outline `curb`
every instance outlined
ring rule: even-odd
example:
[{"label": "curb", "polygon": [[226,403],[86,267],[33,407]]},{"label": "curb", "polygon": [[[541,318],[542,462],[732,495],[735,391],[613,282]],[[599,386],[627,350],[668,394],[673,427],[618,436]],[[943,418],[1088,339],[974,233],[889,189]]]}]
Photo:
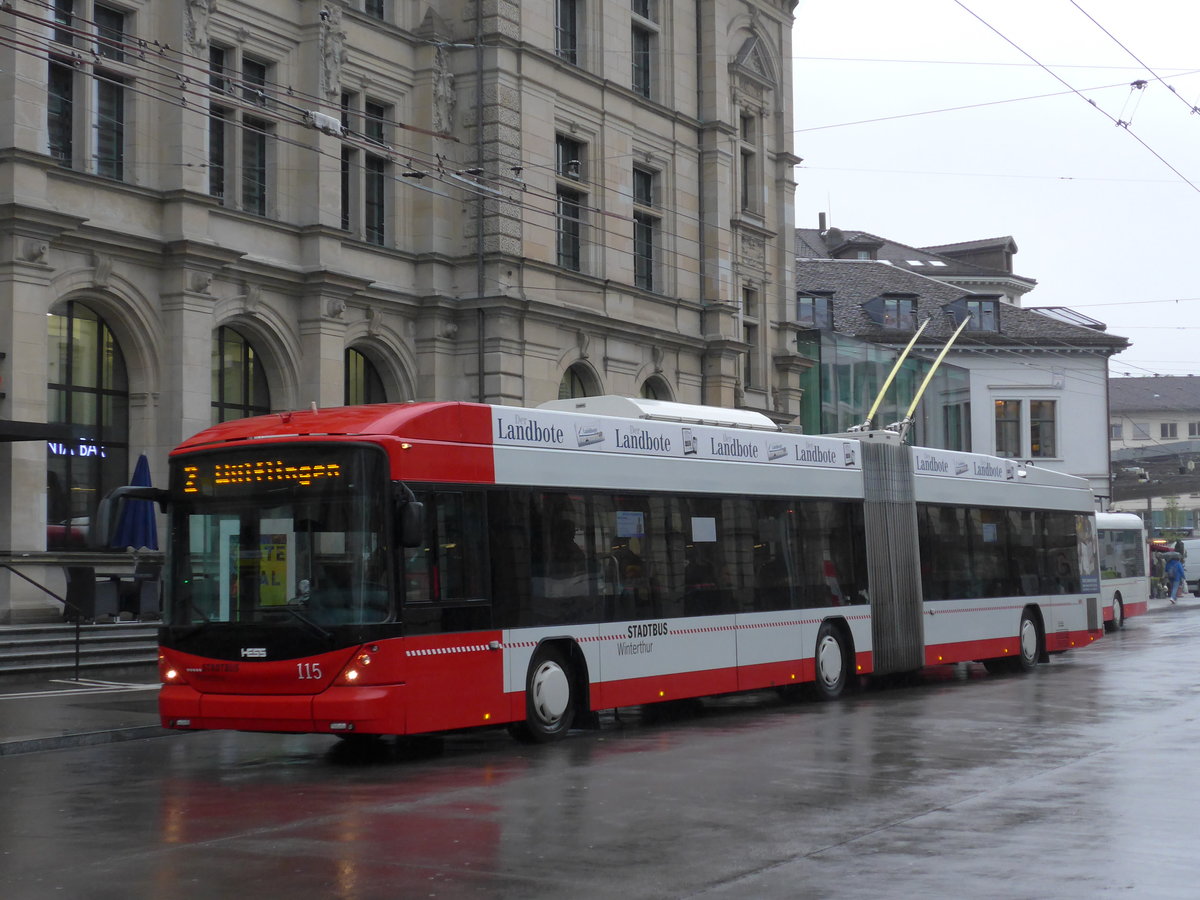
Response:
[{"label": "curb", "polygon": [[0,742],[0,758],[29,753],[94,746],[155,737],[165,737],[183,733],[164,728],[159,725],[149,725],[101,731],[66,734],[51,737],[35,738]]}]

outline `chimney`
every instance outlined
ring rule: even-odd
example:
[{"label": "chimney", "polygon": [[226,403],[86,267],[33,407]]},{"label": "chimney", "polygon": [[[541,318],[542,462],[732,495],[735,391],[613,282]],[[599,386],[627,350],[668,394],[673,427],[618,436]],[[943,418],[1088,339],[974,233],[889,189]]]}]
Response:
[{"label": "chimney", "polygon": [[818,226],[819,232],[823,234],[826,230],[826,212],[819,212],[819,224]]}]

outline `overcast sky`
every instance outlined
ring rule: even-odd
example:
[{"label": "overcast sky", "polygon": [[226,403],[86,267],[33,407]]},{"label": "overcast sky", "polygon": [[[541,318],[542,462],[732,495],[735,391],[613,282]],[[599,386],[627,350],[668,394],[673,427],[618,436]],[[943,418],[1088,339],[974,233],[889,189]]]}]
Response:
[{"label": "overcast sky", "polygon": [[815,228],[821,211],[839,228],[869,232],[916,247],[1012,235],[1016,242],[1015,272],[1039,283],[1025,298],[1026,306],[1068,306],[1103,322],[1134,345],[1109,364],[1112,375],[1200,375],[1200,115],[1191,111],[1200,103],[1200,3],[1190,0],[798,0],[793,48],[795,152],[805,160],[797,169],[796,224]]}]

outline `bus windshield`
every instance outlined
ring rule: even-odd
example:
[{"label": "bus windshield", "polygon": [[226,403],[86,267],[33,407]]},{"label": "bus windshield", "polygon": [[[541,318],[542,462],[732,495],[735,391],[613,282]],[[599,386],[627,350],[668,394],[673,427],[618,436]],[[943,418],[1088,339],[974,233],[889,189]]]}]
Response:
[{"label": "bus windshield", "polygon": [[388,546],[386,458],[380,449],[364,445],[292,444],[185,456],[172,462],[171,559],[163,608],[167,625],[222,623],[281,623],[323,631],[326,626],[383,622],[392,618],[391,587],[393,582]]}]

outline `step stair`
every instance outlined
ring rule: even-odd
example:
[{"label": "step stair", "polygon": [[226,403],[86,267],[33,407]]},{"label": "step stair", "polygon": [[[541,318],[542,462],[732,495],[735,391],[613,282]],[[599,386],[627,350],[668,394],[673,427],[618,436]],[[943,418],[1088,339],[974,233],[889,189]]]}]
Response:
[{"label": "step stair", "polygon": [[[0,677],[19,676],[72,675],[76,667],[76,626],[69,624],[25,625],[0,627]],[[80,673],[153,666],[156,662],[158,649],[157,637],[158,623],[117,622],[109,624],[84,624],[79,626],[79,645],[78,666]]]}]

